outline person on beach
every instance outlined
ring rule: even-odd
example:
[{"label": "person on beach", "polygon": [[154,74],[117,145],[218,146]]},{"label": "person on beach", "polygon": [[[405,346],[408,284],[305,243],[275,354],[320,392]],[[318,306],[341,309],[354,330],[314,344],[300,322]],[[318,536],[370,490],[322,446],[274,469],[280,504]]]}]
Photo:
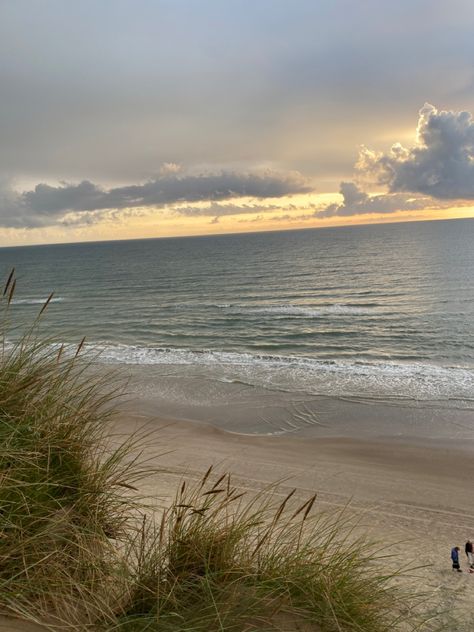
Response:
[{"label": "person on beach", "polygon": [[468,561],[470,568],[474,567],[473,549],[473,545],[472,540],[468,539],[465,545],[465,551]]},{"label": "person on beach", "polygon": [[452,566],[453,570],[455,570],[459,572],[462,572],[459,561],[459,555],[460,547],[456,546],[452,548],[451,552]]}]

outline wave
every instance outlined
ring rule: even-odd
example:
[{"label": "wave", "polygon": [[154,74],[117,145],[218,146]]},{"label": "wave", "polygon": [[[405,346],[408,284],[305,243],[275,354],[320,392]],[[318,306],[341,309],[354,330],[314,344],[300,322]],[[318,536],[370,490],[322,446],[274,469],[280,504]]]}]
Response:
[{"label": "wave", "polygon": [[241,305],[231,305],[223,304],[217,306],[235,313],[244,314],[272,314],[284,316],[291,316],[315,318],[322,317],[328,315],[336,316],[357,315],[378,315],[378,303],[350,304],[338,304],[316,306],[280,305],[255,306]]},{"label": "wave", "polygon": [[[22,305],[42,305],[46,303],[47,297],[43,298],[33,298],[13,299],[12,302],[13,304]],[[54,297],[48,302],[53,303],[58,303],[63,302],[67,300],[62,297]]]},{"label": "wave", "polygon": [[176,376],[202,375],[223,382],[241,382],[253,386],[313,394],[345,397],[390,398],[420,400],[474,400],[474,367],[452,366],[442,366],[420,362],[322,360],[300,356],[289,356],[243,353],[207,350],[197,351],[187,349],[104,344],[94,347],[99,353],[99,361],[109,364],[118,364],[177,367]]}]

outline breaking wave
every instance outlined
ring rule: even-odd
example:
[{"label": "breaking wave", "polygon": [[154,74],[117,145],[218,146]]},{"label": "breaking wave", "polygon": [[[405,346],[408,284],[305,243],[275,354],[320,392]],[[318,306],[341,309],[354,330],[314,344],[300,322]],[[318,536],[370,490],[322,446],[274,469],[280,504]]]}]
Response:
[{"label": "breaking wave", "polygon": [[418,362],[322,360],[299,356],[288,356],[242,353],[206,350],[196,351],[185,349],[144,347],[129,345],[100,345],[94,347],[103,363],[177,368],[176,377],[202,375],[223,382],[240,382],[252,386],[329,396],[408,400],[453,400],[474,401],[474,366],[442,366]]},{"label": "breaking wave", "polygon": [[[13,304],[20,305],[42,305],[46,303],[47,297],[42,298],[14,298],[12,301]],[[53,303],[60,303],[65,301],[66,299],[59,297],[54,297],[48,302]]]}]

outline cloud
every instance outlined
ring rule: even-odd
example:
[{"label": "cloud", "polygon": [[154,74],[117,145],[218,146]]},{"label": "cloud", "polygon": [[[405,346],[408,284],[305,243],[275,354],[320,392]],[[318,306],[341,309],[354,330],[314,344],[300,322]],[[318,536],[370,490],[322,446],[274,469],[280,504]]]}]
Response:
[{"label": "cloud", "polygon": [[182,171],[182,166],[179,164],[171,162],[167,162],[163,163],[160,169],[160,175],[169,175],[176,174]]},{"label": "cloud", "polygon": [[353,182],[342,182],[339,189],[344,201],[331,204],[322,209],[316,209],[314,215],[319,218],[368,214],[387,214],[399,211],[408,211],[449,207],[450,203],[441,200],[456,200],[460,203],[474,198],[474,123],[469,112],[438,111],[434,106],[426,103],[420,111],[416,133],[416,145],[408,148],[396,142],[388,153],[376,152],[362,146],[356,166],[357,178],[368,180],[387,187],[389,193],[370,195]]},{"label": "cloud", "polygon": [[469,112],[440,111],[427,102],[419,112],[417,131],[417,142],[413,147],[407,148],[398,143],[394,144],[388,153],[375,152],[366,148],[362,148],[356,167],[361,174],[372,176],[379,184],[385,184],[391,192],[408,192],[424,194],[440,199],[474,199],[474,123]]},{"label": "cloud", "polygon": [[[252,218],[245,217],[237,220],[240,223],[271,222],[288,222],[305,221],[314,219],[314,213],[302,213],[303,208],[314,207],[313,203],[302,207],[292,204],[279,205],[273,204],[221,204],[213,202],[206,206],[180,206],[171,208],[172,212],[181,215],[191,217],[213,217],[209,224],[218,224],[221,217],[230,216],[235,216],[258,215]],[[279,212],[286,211],[293,211],[293,214],[287,212],[283,215],[269,215],[269,213],[275,213],[275,211]]]},{"label": "cloud", "polygon": [[297,222],[299,223],[307,221],[314,220],[314,214],[300,213],[301,214],[294,215],[288,214],[267,216],[269,215],[259,215],[251,219],[245,218],[238,220],[237,219],[238,223],[246,224],[257,223],[263,223],[272,224],[280,222],[291,223]]},{"label": "cloud", "polygon": [[[61,183],[58,187],[40,183],[32,190],[17,194],[5,183],[0,186],[0,225],[7,227],[31,227],[46,226],[68,221],[68,214],[73,214],[75,224],[80,221],[79,217],[82,213],[85,223],[92,223],[96,217],[100,221],[102,211],[111,209],[158,208],[180,203],[214,202],[236,198],[247,197],[260,199],[281,197],[313,190],[298,172],[282,174],[271,171],[256,173],[225,172],[194,175],[180,175],[178,165],[168,163],[158,177],[145,183],[106,189],[86,180],[78,184]],[[239,212],[253,212],[248,209],[236,207],[232,212],[226,207],[217,207],[221,214],[235,214]],[[206,211],[190,208],[181,212],[190,216],[207,215]],[[215,216],[220,214],[214,210],[210,214]]]},{"label": "cloud", "polygon": [[217,218],[226,216],[252,214],[259,212],[266,212],[280,210],[281,206],[275,205],[249,204],[221,204],[213,202],[206,206],[176,206],[171,209],[173,213],[183,216],[192,217],[212,217]]},{"label": "cloud", "polygon": [[337,216],[348,216],[364,214],[378,214],[393,213],[399,211],[407,211],[423,209],[430,205],[430,200],[425,197],[415,197],[404,194],[382,194],[370,196],[359,188],[354,182],[342,182],[340,186],[340,193],[343,197],[343,202],[338,204],[334,203],[327,206],[323,209],[314,211],[314,216],[321,218],[325,218]]}]

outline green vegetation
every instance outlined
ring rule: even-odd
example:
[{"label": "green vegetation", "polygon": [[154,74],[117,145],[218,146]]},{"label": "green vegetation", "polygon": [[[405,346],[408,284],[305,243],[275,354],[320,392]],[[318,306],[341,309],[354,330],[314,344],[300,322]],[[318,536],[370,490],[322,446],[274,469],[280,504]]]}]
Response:
[{"label": "green vegetation", "polygon": [[389,578],[380,574],[368,547],[361,541],[346,541],[342,534],[342,525],[338,517],[310,517],[316,496],[298,505],[292,492],[282,501],[275,501],[268,492],[248,500],[232,483],[229,475],[213,476],[210,469],[200,483],[188,489],[184,482],[170,509],[163,516],[160,527],[144,528],[136,542],[135,565],[130,584],[132,589],[119,622],[119,629],[127,631],[223,630],[236,632],[246,630],[317,630],[322,632],[363,630],[367,632],[399,629],[400,605],[397,592],[389,586]]},{"label": "green vegetation", "polygon": [[137,444],[134,438],[114,448],[107,441],[117,388],[109,378],[97,375],[82,354],[83,342],[73,351],[56,346],[38,334],[38,319],[15,343],[6,339],[16,281],[11,274],[3,290],[4,320],[0,357],[0,609],[5,614],[69,630],[174,631],[315,630],[321,632],[378,632],[401,629],[403,612],[408,620],[410,609],[363,541],[347,541],[342,523],[334,518],[312,515],[316,496],[298,504],[293,493],[278,502],[269,492],[249,498],[233,486],[229,475],[216,476],[211,469],[196,486],[183,484],[170,508],[156,520],[134,490],[139,479],[147,474],[133,455]]},{"label": "green vegetation", "polygon": [[38,336],[38,319],[15,343],[5,339],[11,314],[10,307],[15,289],[15,279],[10,275],[3,292],[5,308],[0,354],[0,602],[3,610],[38,619],[58,617],[76,622],[95,615],[93,605],[101,611],[108,598],[107,580],[116,569],[114,541],[126,538],[130,524],[131,503],[123,494],[124,486],[129,487],[140,473],[126,457],[131,445],[125,444],[109,452],[104,438],[113,400],[117,393],[110,379],[91,374],[87,363],[79,360],[83,342],[71,353]]}]

